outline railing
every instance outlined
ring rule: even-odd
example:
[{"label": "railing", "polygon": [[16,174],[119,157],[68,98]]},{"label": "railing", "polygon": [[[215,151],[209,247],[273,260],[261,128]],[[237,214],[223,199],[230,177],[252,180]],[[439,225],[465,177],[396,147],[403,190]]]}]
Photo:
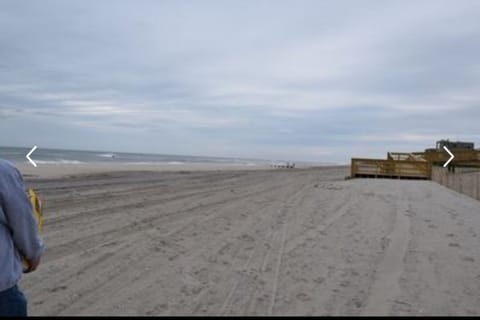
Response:
[{"label": "railing", "polygon": [[[453,165],[458,164],[465,162],[472,162],[474,163],[480,161],[480,151],[476,150],[453,149],[451,151],[455,157],[452,162]],[[432,151],[421,153],[416,154],[421,154],[423,158],[432,163],[442,164],[447,161],[450,157],[448,153],[443,150],[432,150]]]},{"label": "railing", "polygon": [[419,155],[414,153],[398,152],[388,152],[387,155],[387,159],[390,160],[402,160],[421,161],[426,161],[423,157]]}]

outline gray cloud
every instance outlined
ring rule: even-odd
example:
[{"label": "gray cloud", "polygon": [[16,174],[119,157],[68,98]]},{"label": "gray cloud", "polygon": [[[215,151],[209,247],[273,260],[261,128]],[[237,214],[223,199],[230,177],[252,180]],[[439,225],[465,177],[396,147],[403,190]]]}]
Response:
[{"label": "gray cloud", "polygon": [[447,137],[479,141],[480,79],[480,2],[463,1],[363,1],[359,3],[352,1],[100,1],[1,1],[0,7],[0,99],[0,144],[11,145],[42,144],[46,146],[144,152],[205,154],[207,144],[209,154],[226,156],[298,158],[302,160],[346,161],[357,152],[379,155],[396,148],[404,150],[422,149],[433,144],[434,140]]}]

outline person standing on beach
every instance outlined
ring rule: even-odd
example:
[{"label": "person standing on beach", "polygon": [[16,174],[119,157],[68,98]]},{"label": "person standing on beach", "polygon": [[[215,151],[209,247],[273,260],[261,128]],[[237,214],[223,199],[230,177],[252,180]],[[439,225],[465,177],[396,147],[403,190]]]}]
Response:
[{"label": "person standing on beach", "polygon": [[[36,270],[40,262],[40,258],[44,250],[44,245],[39,236],[36,222],[32,212],[32,207],[26,193],[22,176],[18,169],[13,166],[10,162],[0,159],[0,317],[19,316],[27,316],[27,301],[23,293],[18,287],[23,272],[28,273]],[[23,270],[21,258],[22,256],[29,261],[29,269]]]}]

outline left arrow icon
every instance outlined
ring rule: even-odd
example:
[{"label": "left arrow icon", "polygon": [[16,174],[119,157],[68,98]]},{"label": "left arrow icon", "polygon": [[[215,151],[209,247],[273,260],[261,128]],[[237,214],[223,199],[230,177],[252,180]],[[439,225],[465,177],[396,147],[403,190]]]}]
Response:
[{"label": "left arrow icon", "polygon": [[29,161],[34,167],[37,167],[37,165],[30,157],[33,152],[37,149],[37,146],[34,146],[26,156],[26,157]]}]

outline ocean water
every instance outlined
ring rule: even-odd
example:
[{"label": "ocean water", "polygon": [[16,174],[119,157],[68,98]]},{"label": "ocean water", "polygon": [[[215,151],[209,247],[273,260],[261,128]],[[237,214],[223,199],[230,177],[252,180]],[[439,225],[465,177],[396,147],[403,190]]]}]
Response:
[{"label": "ocean water", "polygon": [[[50,149],[38,147],[31,157],[38,165],[45,164],[53,165],[58,164],[70,164],[72,165],[86,163],[102,163],[106,164],[111,163],[117,163],[133,165],[152,164],[182,165],[186,164],[205,163],[228,165],[238,165],[253,166],[270,164],[270,161],[250,159],[242,159],[177,155],[147,154],[115,152],[89,151],[71,150]],[[23,163],[29,161],[24,157],[32,148],[10,147],[0,147],[0,158],[8,160],[15,163]]]}]

